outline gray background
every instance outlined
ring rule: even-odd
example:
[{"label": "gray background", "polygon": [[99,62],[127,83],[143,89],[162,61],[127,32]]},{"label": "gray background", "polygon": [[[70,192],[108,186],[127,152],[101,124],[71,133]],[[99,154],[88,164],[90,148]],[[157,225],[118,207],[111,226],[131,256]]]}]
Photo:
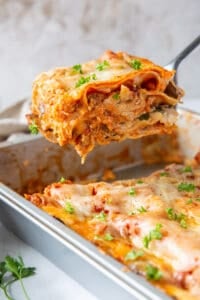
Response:
[{"label": "gray background", "polygon": [[[31,85],[35,76],[40,72],[56,66],[71,65],[98,56],[105,50],[109,48],[115,50],[124,50],[137,55],[147,57],[162,65],[166,64],[170,60],[185,46],[200,33],[200,0],[170,0],[166,1],[158,0],[85,0],[80,1],[72,0],[20,0],[0,0],[0,110],[5,107],[23,97],[31,95]],[[200,58],[200,51],[196,51],[180,66],[180,85],[185,89],[187,98],[200,96],[199,86],[200,70],[199,66]]]}]

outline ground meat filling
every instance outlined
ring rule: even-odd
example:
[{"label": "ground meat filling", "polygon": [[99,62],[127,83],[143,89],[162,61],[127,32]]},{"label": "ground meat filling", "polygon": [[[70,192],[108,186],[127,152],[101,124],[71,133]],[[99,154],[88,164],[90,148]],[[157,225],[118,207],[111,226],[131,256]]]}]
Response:
[{"label": "ground meat filling", "polygon": [[[96,142],[100,144],[106,143],[106,140],[116,141],[120,139],[128,138],[135,134],[139,137],[147,127],[152,127],[158,126],[158,128],[167,125],[169,126],[175,123],[177,116],[172,104],[166,104],[165,94],[161,93],[156,95],[151,94],[151,90],[155,88],[156,82],[151,78],[140,84],[146,88],[138,87],[128,82],[116,90],[107,92],[99,91],[90,91],[87,96],[88,106],[88,110],[85,114],[82,123],[78,122],[78,127],[75,127],[73,131],[73,137],[75,140],[76,145],[87,147],[93,146]],[[89,132],[93,132],[92,136]],[[177,96],[174,92],[174,97]]]}]

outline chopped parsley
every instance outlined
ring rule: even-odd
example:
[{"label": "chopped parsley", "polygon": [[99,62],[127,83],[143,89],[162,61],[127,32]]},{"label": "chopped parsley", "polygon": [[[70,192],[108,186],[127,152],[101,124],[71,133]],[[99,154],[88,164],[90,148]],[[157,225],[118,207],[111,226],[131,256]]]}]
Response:
[{"label": "chopped parsley", "polygon": [[142,64],[141,61],[137,60],[131,60],[129,63],[129,64],[133,69],[137,70],[141,69]]},{"label": "chopped parsley", "polygon": [[108,241],[112,241],[114,238],[110,233],[106,233],[104,236],[104,240]]},{"label": "chopped parsley", "polygon": [[125,257],[125,261],[131,260],[135,260],[140,257],[144,255],[144,254],[143,250],[139,249],[140,250],[133,250],[127,253]]},{"label": "chopped parsley", "polygon": [[189,172],[192,172],[192,170],[191,166],[186,166],[180,171],[185,173]]},{"label": "chopped parsley", "polygon": [[166,177],[170,175],[169,174],[168,172],[164,172],[164,171],[160,173],[161,178],[162,177]]},{"label": "chopped parsley", "polygon": [[100,213],[95,215],[95,218],[101,221],[106,221],[106,214],[104,212],[100,212]]},{"label": "chopped parsley", "polygon": [[115,92],[117,93],[114,93],[112,97],[114,98],[112,99],[119,100],[120,96],[119,92]]},{"label": "chopped parsley", "polygon": [[186,201],[186,204],[192,204],[193,203],[193,199],[190,199]]},{"label": "chopped parsley", "polygon": [[194,192],[196,187],[195,186],[194,184],[190,183],[183,182],[179,184],[178,187],[178,191],[181,191]]},{"label": "chopped parsley", "polygon": [[73,71],[77,72],[78,73],[83,74],[82,67],[82,65],[81,64],[77,64],[72,67]]},{"label": "chopped parsley", "polygon": [[66,211],[70,214],[74,214],[75,210],[71,203],[70,202],[66,202],[65,205],[64,209],[65,207],[65,211]]},{"label": "chopped parsley", "polygon": [[148,120],[150,118],[150,114],[149,113],[146,113],[142,114],[140,117],[139,115],[139,120]]},{"label": "chopped parsley", "polygon": [[184,228],[187,228],[186,217],[186,215],[182,213],[178,214],[175,212],[173,208],[167,208],[166,211],[167,214],[169,219],[172,220],[179,222],[180,226]]},{"label": "chopped parsley", "polygon": [[140,179],[138,181],[137,179],[137,184],[143,184],[145,182]]},{"label": "chopped parsley", "polygon": [[190,199],[186,201],[186,204],[191,204],[195,201],[200,202],[200,198],[195,198],[197,199]]},{"label": "chopped parsley", "polygon": [[147,279],[152,280],[160,280],[162,276],[162,272],[156,267],[155,267],[150,264],[149,263],[146,267],[146,275]]},{"label": "chopped parsley", "polygon": [[142,213],[147,212],[147,210],[142,206],[136,210],[140,213]]},{"label": "chopped parsley", "polygon": [[97,80],[97,77],[95,73],[94,72],[91,76],[91,79],[96,80]]},{"label": "chopped parsley", "polygon": [[102,71],[106,68],[110,66],[109,62],[106,60],[103,61],[103,62],[96,65],[96,69],[99,71]]},{"label": "chopped parsley", "polygon": [[36,135],[39,133],[38,127],[35,123],[34,121],[28,126],[30,127],[28,127],[31,134]]},{"label": "chopped parsley", "polygon": [[60,182],[63,183],[67,180],[62,176],[60,179]]},{"label": "chopped parsley", "polygon": [[136,194],[136,192],[134,188],[133,187],[129,190],[128,194],[131,196],[135,196]]},{"label": "chopped parsley", "polygon": [[148,235],[144,236],[143,240],[143,244],[145,248],[148,248],[149,247],[149,243],[153,240],[160,240],[162,238],[162,234],[160,230],[162,228],[162,224],[158,224],[160,223],[156,224],[156,225],[155,229],[151,230]]},{"label": "chopped parsley", "polygon": [[82,85],[91,81],[92,80],[96,80],[97,79],[96,74],[92,74],[91,76],[83,77],[85,76],[80,77],[80,78],[75,85],[76,88],[80,87]]}]

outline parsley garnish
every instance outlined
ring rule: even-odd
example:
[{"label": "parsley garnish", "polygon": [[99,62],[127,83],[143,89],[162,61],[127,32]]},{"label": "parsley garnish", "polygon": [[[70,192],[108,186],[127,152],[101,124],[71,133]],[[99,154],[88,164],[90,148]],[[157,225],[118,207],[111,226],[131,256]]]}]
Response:
[{"label": "parsley garnish", "polygon": [[191,166],[186,166],[180,171],[187,173],[188,172],[192,172],[192,170]]},{"label": "parsley garnish", "polygon": [[169,173],[163,171],[163,172],[160,173],[161,178],[162,177],[166,177],[169,176]]},{"label": "parsley garnish", "polygon": [[89,77],[91,76],[85,77],[82,76],[78,81],[75,86],[76,88],[79,87],[84,84],[90,81],[91,78]]},{"label": "parsley garnish", "polygon": [[141,67],[142,63],[138,60],[131,60],[129,64],[133,69],[137,70],[141,69]]},{"label": "parsley garnish", "polygon": [[146,113],[142,114],[140,117],[139,115],[139,120],[148,120],[150,118],[150,114],[149,113]]},{"label": "parsley garnish", "polygon": [[108,241],[112,241],[114,238],[110,233],[106,233],[104,236],[104,240]]},{"label": "parsley garnish", "polygon": [[65,210],[70,214],[74,214],[75,210],[71,203],[70,202],[66,202],[65,205]]},{"label": "parsley garnish", "polygon": [[178,191],[181,191],[194,192],[196,187],[195,186],[194,184],[190,183],[183,182],[179,184],[178,187]]},{"label": "parsley garnish", "polygon": [[137,184],[141,184],[145,182],[140,179],[138,181],[137,179]]},{"label": "parsley garnish", "polygon": [[91,76],[83,77],[84,76],[80,77],[80,78],[75,85],[76,88],[80,87],[82,85],[91,81],[92,80],[96,80],[97,79],[96,74],[92,74]]},{"label": "parsley garnish", "polygon": [[186,204],[192,204],[193,203],[193,199],[190,199],[186,201]]},{"label": "parsley garnish", "polygon": [[148,211],[142,206],[136,210],[141,213],[143,213]]},{"label": "parsley garnish", "polygon": [[131,196],[135,196],[136,192],[134,188],[133,187],[129,190],[128,194]]},{"label": "parsley garnish", "polygon": [[95,218],[101,221],[106,221],[106,214],[103,212],[98,213],[100,214],[95,215]]},{"label": "parsley garnish", "polygon": [[149,246],[149,244],[151,241],[157,239],[155,240],[160,240],[162,237],[162,233],[160,231],[161,227],[162,229],[162,224],[158,224],[160,223],[156,224],[156,225],[155,229],[151,230],[148,235],[144,236],[143,240],[143,244],[145,248],[148,248]]},{"label": "parsley garnish", "polygon": [[29,298],[23,283],[23,278],[28,277],[29,277],[35,274],[35,268],[33,267],[25,267],[23,260],[20,256],[16,259],[10,256],[6,256],[4,260],[5,261],[0,262],[0,287],[3,291],[5,296],[7,300],[13,300],[9,294],[9,288],[14,281],[19,281],[25,297],[28,300],[29,300]]},{"label": "parsley garnish", "polygon": [[96,69],[99,71],[102,71],[106,68],[110,66],[109,62],[105,60],[103,62],[96,65]]},{"label": "parsley garnish", "polygon": [[82,68],[81,64],[77,64],[72,67],[73,71],[74,71],[78,73],[83,74]]},{"label": "parsley garnish", "polygon": [[139,249],[140,250],[133,250],[127,253],[125,257],[125,261],[131,260],[135,260],[139,257],[143,256],[144,254],[143,250]]},{"label": "parsley garnish", "polygon": [[62,176],[60,179],[60,182],[63,183],[67,180]]},{"label": "parsley garnish", "polygon": [[31,134],[36,135],[39,133],[38,127],[35,123],[34,120],[29,126],[29,130]]},{"label": "parsley garnish", "polygon": [[152,280],[160,280],[162,276],[162,272],[156,267],[153,266],[149,264],[146,267],[146,275],[147,279]]},{"label": "parsley garnish", "polygon": [[115,92],[117,93],[113,94],[112,98],[113,96],[113,99],[118,100],[119,100],[120,96],[119,92]]},{"label": "parsley garnish", "polygon": [[175,212],[173,208],[167,208],[166,211],[167,214],[169,219],[179,222],[180,226],[184,228],[187,228],[186,217],[186,215],[182,214],[183,213],[178,214]]}]

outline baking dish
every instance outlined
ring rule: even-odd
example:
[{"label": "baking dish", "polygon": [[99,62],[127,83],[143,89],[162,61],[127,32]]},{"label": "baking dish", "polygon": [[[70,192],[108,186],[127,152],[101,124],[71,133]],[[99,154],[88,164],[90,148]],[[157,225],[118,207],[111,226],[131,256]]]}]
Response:
[{"label": "baking dish", "polygon": [[[114,299],[170,299],[165,295],[155,288],[144,279],[126,270],[123,265],[99,251],[96,247],[56,220],[47,215],[26,201],[19,193],[26,191],[32,191],[56,180],[63,176],[77,181],[85,179],[101,178],[105,170],[112,169],[118,178],[136,177],[146,175],[160,166],[156,164],[150,165],[145,164],[142,148],[142,141],[128,141],[97,148],[88,158],[84,166],[80,165],[80,160],[71,147],[64,149],[50,143],[40,138],[30,138],[21,142],[4,146],[0,148],[0,191],[0,219],[5,225],[21,238],[37,249],[65,271],[80,282],[101,299],[110,299],[110,293]],[[183,157],[187,159],[192,157],[200,149],[200,142],[198,138],[198,131],[200,127],[200,116],[194,113],[181,109],[179,110],[178,143]],[[162,142],[158,147],[165,147],[165,138]],[[168,149],[172,153],[174,149]]]}]

